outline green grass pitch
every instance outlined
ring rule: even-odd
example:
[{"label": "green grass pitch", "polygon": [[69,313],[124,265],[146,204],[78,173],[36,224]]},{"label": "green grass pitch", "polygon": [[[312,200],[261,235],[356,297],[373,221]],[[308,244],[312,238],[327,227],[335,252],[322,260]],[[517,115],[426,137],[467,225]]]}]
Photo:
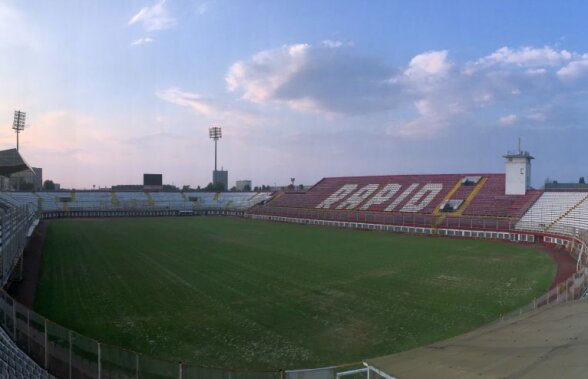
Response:
[{"label": "green grass pitch", "polygon": [[141,218],[50,221],[48,228],[35,309],[51,320],[98,340],[144,353],[208,366],[246,368],[302,368],[344,363],[408,349],[465,332],[529,302],[548,288],[555,274],[555,266],[548,256],[526,247],[490,241],[448,239],[264,222],[233,218],[191,217],[187,218]]}]

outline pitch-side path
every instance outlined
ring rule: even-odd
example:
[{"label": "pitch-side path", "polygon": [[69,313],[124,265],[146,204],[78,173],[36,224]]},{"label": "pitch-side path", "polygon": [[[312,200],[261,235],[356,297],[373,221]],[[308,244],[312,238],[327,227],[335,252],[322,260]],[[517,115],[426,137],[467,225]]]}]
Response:
[{"label": "pitch-side path", "polygon": [[[497,322],[459,336],[423,347],[366,361],[370,365],[398,379],[552,379],[556,378],[569,379],[584,379],[588,376],[588,309],[588,299],[541,308],[508,320]],[[575,271],[575,263],[565,252],[543,248],[557,262],[558,270],[554,285],[566,279]]]}]

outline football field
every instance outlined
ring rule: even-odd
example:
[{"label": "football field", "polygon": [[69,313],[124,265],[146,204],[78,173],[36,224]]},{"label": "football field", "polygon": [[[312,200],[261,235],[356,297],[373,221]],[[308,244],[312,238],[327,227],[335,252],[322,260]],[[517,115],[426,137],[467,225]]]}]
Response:
[{"label": "football field", "polygon": [[555,267],[550,257],[528,247],[491,241],[439,238],[273,223],[226,217],[178,217],[174,218],[76,219],[49,221],[35,309],[51,320],[100,341],[148,354],[207,366],[246,368],[305,368],[351,362],[416,347],[470,330],[528,302],[547,290],[555,274]]}]

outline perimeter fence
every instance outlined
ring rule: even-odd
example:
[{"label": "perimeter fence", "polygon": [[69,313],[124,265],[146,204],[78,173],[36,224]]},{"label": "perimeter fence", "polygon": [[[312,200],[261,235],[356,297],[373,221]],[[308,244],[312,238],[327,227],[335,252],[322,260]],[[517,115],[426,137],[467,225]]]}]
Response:
[{"label": "perimeter fence", "polygon": [[0,290],[0,325],[21,350],[25,352],[39,365],[58,378],[82,378],[117,379],[128,378],[165,379],[279,379],[285,377],[282,370],[239,370],[203,367],[186,363],[153,357],[103,343],[75,332],[49,320],[14,300],[9,294]]},{"label": "perimeter fence", "polygon": [[375,224],[385,225],[411,226],[460,229],[501,230],[515,230],[517,220],[505,217],[465,215],[458,216],[442,213],[437,215],[431,214],[421,214],[414,212],[397,213],[348,210],[336,210],[303,208],[271,207],[255,206],[248,214],[264,216],[271,216],[322,221]]}]

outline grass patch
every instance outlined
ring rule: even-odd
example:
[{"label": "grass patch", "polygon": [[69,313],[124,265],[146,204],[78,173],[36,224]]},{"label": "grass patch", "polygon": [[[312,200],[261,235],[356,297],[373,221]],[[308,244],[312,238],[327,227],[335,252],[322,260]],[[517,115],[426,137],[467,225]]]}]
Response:
[{"label": "grass patch", "polygon": [[49,222],[35,309],[55,322],[98,340],[148,354],[216,367],[261,368],[295,368],[339,364],[413,348],[470,330],[526,303],[547,290],[555,274],[555,266],[548,256],[526,247],[489,241],[448,239],[262,222],[235,218],[192,217],[74,220],[58,220]]}]

